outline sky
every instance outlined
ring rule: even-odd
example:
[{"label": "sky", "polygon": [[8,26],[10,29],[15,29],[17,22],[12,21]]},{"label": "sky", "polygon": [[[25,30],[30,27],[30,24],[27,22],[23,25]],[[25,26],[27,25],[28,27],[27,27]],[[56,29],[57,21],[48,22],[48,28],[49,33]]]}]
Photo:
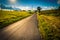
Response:
[{"label": "sky", "polygon": [[13,8],[18,8],[24,10],[33,10],[31,9],[35,10],[36,10],[36,9],[39,5],[42,9],[43,10],[53,9],[59,6],[60,6],[60,0],[0,0],[0,4],[3,4],[8,7],[11,6]]}]

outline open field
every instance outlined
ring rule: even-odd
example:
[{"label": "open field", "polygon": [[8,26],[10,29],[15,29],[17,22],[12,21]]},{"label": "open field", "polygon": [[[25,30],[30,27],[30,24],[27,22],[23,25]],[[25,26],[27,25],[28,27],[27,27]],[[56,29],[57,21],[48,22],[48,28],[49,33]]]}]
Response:
[{"label": "open field", "polygon": [[37,20],[36,16],[38,15],[34,14],[33,15],[26,18],[17,22],[12,24],[7,27],[3,28],[1,32],[0,30],[0,40],[42,40],[40,36],[40,34],[37,27]]},{"label": "open field", "polygon": [[[52,11],[40,11],[42,12],[37,14],[38,20],[38,27],[43,40],[60,40],[60,12],[58,11],[54,11],[50,10]],[[31,15],[32,15],[32,14],[26,11],[1,11],[0,9],[0,28],[2,28],[10,24],[22,19],[27,17]]]},{"label": "open field", "polygon": [[58,16],[56,17],[60,16],[60,10],[44,10],[43,12],[42,10],[40,14],[51,16]]},{"label": "open field", "polygon": [[38,24],[41,35],[43,40],[60,40],[60,14],[58,17],[57,15],[53,13],[47,14],[43,14],[39,13],[41,14],[36,16],[38,16],[38,23],[40,24]]},{"label": "open field", "polygon": [[0,10],[0,28],[2,28],[10,24],[22,19],[27,17],[31,15],[29,12],[23,11],[6,11]]}]

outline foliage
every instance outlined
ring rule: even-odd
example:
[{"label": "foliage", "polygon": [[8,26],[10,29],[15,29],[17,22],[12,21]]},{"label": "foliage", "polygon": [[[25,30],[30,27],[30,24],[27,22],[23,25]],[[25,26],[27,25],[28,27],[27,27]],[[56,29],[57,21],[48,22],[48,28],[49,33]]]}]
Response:
[{"label": "foliage", "polygon": [[59,5],[58,10],[60,10],[60,6]]},{"label": "foliage", "polygon": [[22,19],[31,15],[31,14],[26,11],[6,11],[0,10],[0,28],[2,28],[10,24]]},{"label": "foliage", "polygon": [[41,14],[46,15],[52,16],[56,16],[56,17],[60,16],[60,11],[58,10],[44,10],[46,11],[41,11]]},{"label": "foliage", "polygon": [[60,22],[60,19],[56,18],[58,17],[52,16],[42,15],[38,15],[38,20],[39,24],[37,25],[39,25],[39,29],[43,40],[60,40],[60,24],[59,26]]},{"label": "foliage", "polygon": [[41,7],[37,7],[37,10],[40,14],[41,8]]}]

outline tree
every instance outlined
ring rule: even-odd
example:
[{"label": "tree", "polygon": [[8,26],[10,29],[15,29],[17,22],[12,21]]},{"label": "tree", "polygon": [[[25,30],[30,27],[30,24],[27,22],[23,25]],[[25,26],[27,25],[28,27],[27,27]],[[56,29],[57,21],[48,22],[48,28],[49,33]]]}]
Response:
[{"label": "tree", "polygon": [[60,10],[60,6],[59,5],[58,10]]},{"label": "tree", "polygon": [[41,7],[37,7],[37,10],[40,14],[41,8]]},{"label": "tree", "polygon": [[31,14],[32,14],[32,11],[30,10],[27,11]]}]

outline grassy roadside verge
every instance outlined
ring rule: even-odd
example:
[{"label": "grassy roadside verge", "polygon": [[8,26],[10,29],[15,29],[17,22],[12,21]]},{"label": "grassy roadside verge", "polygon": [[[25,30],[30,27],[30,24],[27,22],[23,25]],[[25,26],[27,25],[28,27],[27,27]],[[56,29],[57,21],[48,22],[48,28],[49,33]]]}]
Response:
[{"label": "grassy roadside verge", "polygon": [[36,15],[38,16],[38,20],[39,24],[38,23],[39,27],[39,30],[41,34],[43,40],[60,40],[60,35],[59,37],[60,33],[60,24],[59,26],[60,22],[60,19],[56,18],[58,17],[52,16],[40,15]]},{"label": "grassy roadside verge", "polygon": [[17,21],[25,18],[31,15],[33,15],[25,11],[1,11],[0,9],[0,29],[3,28],[8,25]]}]

